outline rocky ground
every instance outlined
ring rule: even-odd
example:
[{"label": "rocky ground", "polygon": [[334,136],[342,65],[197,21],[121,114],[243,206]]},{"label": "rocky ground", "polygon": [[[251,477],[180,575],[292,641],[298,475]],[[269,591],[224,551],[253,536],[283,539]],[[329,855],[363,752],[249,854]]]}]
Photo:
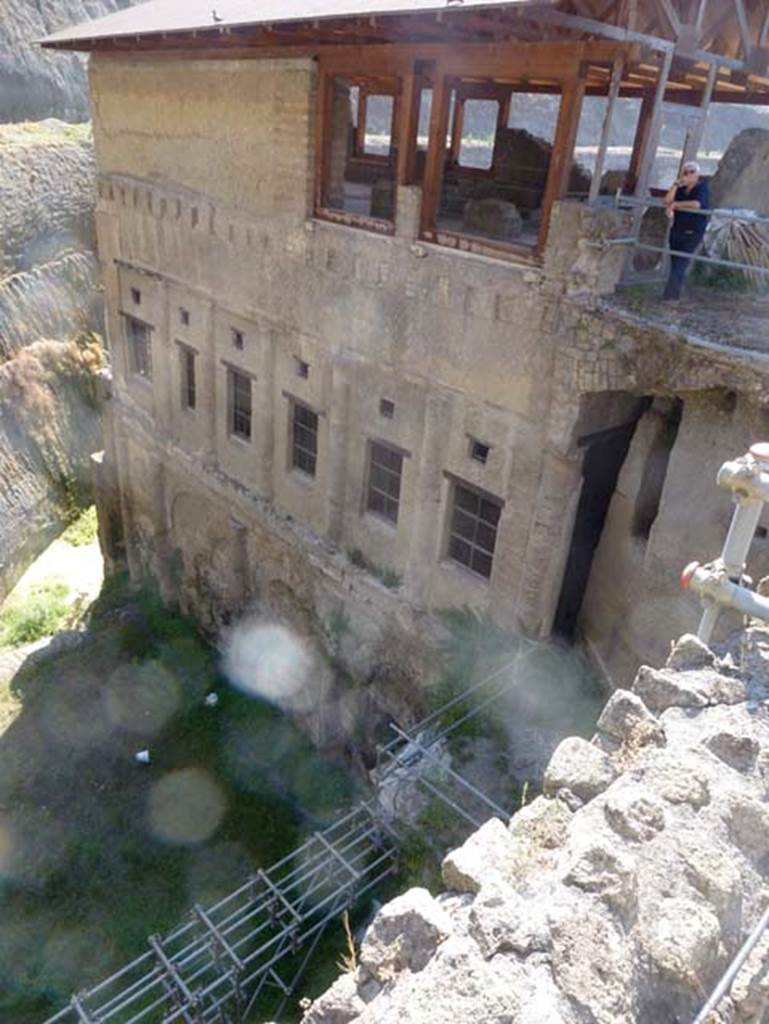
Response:
[{"label": "rocky ground", "polygon": [[[545,793],[505,823],[493,818],[443,862],[444,892],[436,897],[414,888],[381,909],[363,939],[355,971],[346,973],[305,1013],[304,1024],[625,1024],[691,1021],[766,907],[769,886],[769,631],[751,627],[715,655],[691,636],[677,642],[664,669],[641,668],[630,691],[616,690],[605,706],[593,741],[569,738],[556,749],[545,774]],[[740,972],[711,1024],[760,1024],[769,1008],[769,935]]]}]

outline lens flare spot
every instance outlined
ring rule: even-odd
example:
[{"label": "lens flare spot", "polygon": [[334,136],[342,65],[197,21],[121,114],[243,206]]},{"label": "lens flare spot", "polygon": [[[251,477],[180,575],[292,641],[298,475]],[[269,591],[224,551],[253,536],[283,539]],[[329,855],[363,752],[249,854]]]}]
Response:
[{"label": "lens flare spot", "polygon": [[150,831],[156,838],[169,843],[187,845],[199,843],[209,838],[220,825],[226,810],[226,799],[221,789],[205,771],[195,768],[173,771],[156,783],[150,792],[148,802],[148,821]]},{"label": "lens flare spot", "polygon": [[318,698],[309,691],[314,659],[302,641],[286,627],[250,619],[239,623],[231,633],[224,657],[223,670],[233,684],[248,694],[261,697],[283,708],[298,712],[309,710]]}]

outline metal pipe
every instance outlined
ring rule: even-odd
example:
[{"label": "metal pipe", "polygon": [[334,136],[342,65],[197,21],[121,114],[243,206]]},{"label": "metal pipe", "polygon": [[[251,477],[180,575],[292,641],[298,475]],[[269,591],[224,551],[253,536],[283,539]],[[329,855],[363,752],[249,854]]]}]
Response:
[{"label": "metal pipe", "polygon": [[769,907],[768,905],[757,925],[737,953],[708,1000],[695,1019],[693,1024],[704,1024],[708,1016],[718,1005],[731,986],[742,965],[755,947],[769,925]]},{"label": "metal pipe", "polygon": [[723,464],[717,475],[717,485],[732,492],[736,505],[720,558],[704,566],[692,561],[684,570],[680,582],[684,589],[693,589],[702,599],[704,610],[698,629],[698,637],[706,643],[711,639],[721,608],[728,607],[765,621],[769,621],[769,599],[756,594],[741,583],[749,551],[765,501],[769,499],[769,443],[757,443],[752,446],[746,455]]}]

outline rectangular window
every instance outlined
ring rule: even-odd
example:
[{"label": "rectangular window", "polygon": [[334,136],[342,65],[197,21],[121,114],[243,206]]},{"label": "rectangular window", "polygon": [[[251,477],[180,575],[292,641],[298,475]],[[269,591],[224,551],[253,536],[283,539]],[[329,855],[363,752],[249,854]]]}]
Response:
[{"label": "rectangular window", "polygon": [[298,402],[293,402],[292,466],[310,476],[314,477],[316,472],[318,432],[318,414]]},{"label": "rectangular window", "polygon": [[355,224],[385,233],[391,233],[394,225],[395,202],[396,120],[399,116],[395,99],[399,91],[399,81],[394,78],[369,80],[357,75],[354,79],[336,75],[325,78],[324,94],[323,157],[319,166],[320,178],[317,191],[317,212],[326,218],[349,224]]},{"label": "rectangular window", "polygon": [[[437,204],[428,198],[425,239],[454,247],[484,252],[491,250],[536,250],[543,238],[548,211],[548,184],[561,99],[559,82],[542,80],[538,85],[542,92],[528,93],[525,84],[482,78],[447,79],[439,119],[439,146],[446,155],[441,166],[440,181],[425,183],[427,194],[437,196]],[[585,174],[575,167],[571,191],[579,191]]]},{"label": "rectangular window", "polygon": [[194,351],[183,346],[180,350],[181,374],[181,394],[182,408],[192,410],[196,409],[196,384],[195,363],[196,355]]},{"label": "rectangular window", "polygon": [[151,330],[148,325],[132,317],[126,316],[126,325],[130,373],[150,381],[152,377],[151,339]]},{"label": "rectangular window", "polygon": [[398,517],[402,472],[403,454],[383,444],[372,441],[370,445],[370,461],[367,500],[367,510],[380,515],[392,523],[397,523]]},{"label": "rectangular window", "polygon": [[490,578],[499,518],[503,503],[466,485],[454,481],[453,490],[451,518],[447,553],[450,558],[486,578]]},{"label": "rectangular window", "polygon": [[251,439],[251,421],[252,411],[251,388],[251,378],[232,369],[228,369],[228,395],[229,431],[231,435],[247,441]]}]

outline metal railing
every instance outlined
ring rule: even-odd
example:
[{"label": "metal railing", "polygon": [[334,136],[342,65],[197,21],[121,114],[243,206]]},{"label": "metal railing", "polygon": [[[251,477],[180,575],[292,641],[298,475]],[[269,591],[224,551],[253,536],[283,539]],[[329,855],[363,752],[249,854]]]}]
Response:
[{"label": "metal railing", "polygon": [[[655,197],[642,198],[618,194],[612,197],[602,196],[591,205],[596,207],[632,211],[636,214],[631,234],[618,238],[587,242],[592,247],[603,249],[619,246],[626,247],[631,258],[627,264],[632,265],[632,253],[636,251],[655,253],[663,257],[680,256],[696,262],[718,266],[743,272],[748,275],[769,275],[769,243],[764,253],[764,263],[750,263],[709,255],[699,247],[694,253],[671,249],[669,245],[654,245],[640,240],[644,212],[656,208],[665,209],[664,201]],[[746,216],[747,211],[730,209],[713,208],[704,210],[687,210],[687,214],[704,217],[710,220],[716,218],[720,221],[733,221],[753,225],[760,225],[766,228],[769,242],[769,218],[753,214]],[[661,275],[665,267],[664,259],[659,266],[650,269]],[[630,277],[626,274],[625,283],[632,283]],[[702,241],[707,245],[707,233]]]}]

